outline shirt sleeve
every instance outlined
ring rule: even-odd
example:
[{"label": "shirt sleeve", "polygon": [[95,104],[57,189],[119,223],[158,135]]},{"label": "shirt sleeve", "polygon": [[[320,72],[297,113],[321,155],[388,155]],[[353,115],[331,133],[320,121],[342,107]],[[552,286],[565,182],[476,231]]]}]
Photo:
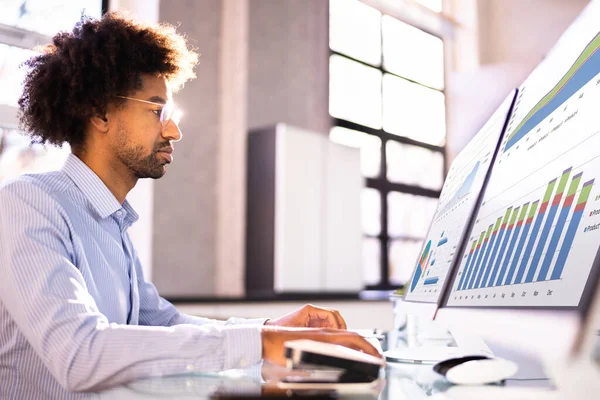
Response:
[{"label": "shirt sleeve", "polygon": [[34,183],[21,180],[0,188],[0,299],[18,328],[51,373],[67,391],[97,391],[138,378],[187,373],[195,371],[213,371],[244,367],[259,362],[262,353],[260,327],[250,325],[226,326],[221,324],[207,323],[200,325],[183,324],[167,327],[121,325],[109,322],[106,316],[99,312],[97,305],[87,289],[85,280],[75,264],[74,239],[67,214],[57,201]]},{"label": "shirt sleeve", "polygon": [[245,319],[247,318],[231,317],[226,321],[206,318],[189,315],[179,312],[174,305],[159,295],[158,291],[154,284],[145,280],[140,260],[135,251],[134,252],[136,273],[138,281],[139,294],[140,298],[140,325],[159,326],[174,326],[184,324],[202,325],[209,324],[216,324],[225,326],[232,325],[264,325],[268,318]]}]

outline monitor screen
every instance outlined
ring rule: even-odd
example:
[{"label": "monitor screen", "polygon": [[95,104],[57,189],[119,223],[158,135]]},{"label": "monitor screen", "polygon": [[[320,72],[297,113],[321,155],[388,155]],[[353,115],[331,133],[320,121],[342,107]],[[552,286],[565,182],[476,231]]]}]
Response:
[{"label": "monitor screen", "polygon": [[483,198],[473,223],[447,298],[447,307],[516,307],[553,308],[578,307],[584,295],[592,289],[593,281],[590,277],[600,243],[600,147],[600,37],[597,20],[600,10],[597,1],[592,9],[588,9],[562,37],[546,58],[521,86],[501,147],[495,160]]},{"label": "monitor screen", "polygon": [[493,160],[515,96],[515,91],[513,91],[474,137],[454,160],[449,170],[440,196],[439,203],[417,262],[412,278],[408,283],[405,301],[433,303],[438,302],[448,274],[459,248]]}]

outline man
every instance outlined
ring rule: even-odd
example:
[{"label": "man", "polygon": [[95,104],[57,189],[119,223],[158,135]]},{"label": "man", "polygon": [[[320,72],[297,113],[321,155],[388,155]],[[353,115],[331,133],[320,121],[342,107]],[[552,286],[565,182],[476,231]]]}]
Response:
[{"label": "man", "polygon": [[[125,199],[139,178],[161,178],[173,159],[174,143],[182,138],[171,93],[193,77],[197,56],[171,26],[145,26],[116,14],[107,14],[100,20],[82,19],[71,32],[58,33],[43,54],[29,60],[23,95],[19,101],[22,128],[38,141],[55,145],[70,144],[72,151],[61,171],[21,177],[0,188],[0,398],[75,398],[87,396],[84,392],[97,391],[141,377],[246,367],[263,359],[282,364],[284,341],[305,338],[336,343],[377,355],[377,351],[358,335],[345,331],[346,324],[337,311],[307,306],[278,319],[216,321],[182,314],[157,294],[156,288],[143,277],[141,265],[126,230],[139,218]],[[325,327],[338,329],[310,329],[306,327]]]}]

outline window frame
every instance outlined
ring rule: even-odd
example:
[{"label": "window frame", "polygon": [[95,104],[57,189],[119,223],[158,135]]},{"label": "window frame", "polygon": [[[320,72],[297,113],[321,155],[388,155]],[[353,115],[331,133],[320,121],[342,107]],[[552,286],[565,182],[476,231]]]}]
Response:
[{"label": "window frame", "polygon": [[[380,195],[380,223],[381,229],[379,235],[372,235],[363,233],[363,238],[371,238],[379,240],[380,252],[380,279],[378,283],[365,285],[365,290],[393,290],[405,286],[401,284],[392,284],[389,277],[390,267],[389,254],[392,242],[396,240],[416,241],[422,238],[390,235],[388,231],[388,218],[389,212],[388,193],[396,192],[432,198],[440,198],[441,189],[435,190],[424,188],[420,186],[390,182],[387,176],[387,141],[394,141],[402,144],[415,146],[441,153],[443,158],[443,178],[447,177],[447,139],[441,147],[406,137],[393,134],[382,129],[377,129],[340,118],[334,117],[329,114],[331,128],[340,127],[353,130],[377,137],[381,140],[380,155],[381,163],[378,177],[365,177],[365,187],[377,190]],[[388,70],[384,67],[383,34],[383,24],[380,24],[381,53],[379,67],[334,50],[329,47],[329,60],[333,54],[380,71],[382,75],[389,74],[426,88],[440,92],[444,95],[445,111],[445,118],[447,122],[447,114],[446,79],[448,50],[446,41],[443,35],[427,30],[413,24],[408,24],[424,32],[442,39],[443,45],[444,73],[444,85],[443,89],[432,87],[402,76]],[[380,10],[382,20],[384,15],[405,22],[395,16]],[[383,78],[380,89],[381,97],[383,102]],[[447,138],[447,127],[444,137]]]}]

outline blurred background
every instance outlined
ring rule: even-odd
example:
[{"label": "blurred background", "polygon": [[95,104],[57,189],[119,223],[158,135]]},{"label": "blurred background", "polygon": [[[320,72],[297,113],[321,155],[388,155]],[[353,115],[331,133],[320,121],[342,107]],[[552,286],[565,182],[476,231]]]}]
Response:
[{"label": "blurred background", "polygon": [[277,315],[307,301],[339,308],[351,324],[390,329],[393,317],[385,292],[402,287],[410,278],[441,191],[448,165],[511,90],[525,78],[589,1],[575,0],[0,0],[0,182],[24,173],[59,169],[69,150],[32,145],[18,131],[16,106],[25,72],[19,65],[35,53],[35,45],[49,43],[56,32],[71,29],[83,13],[98,18],[106,10],[127,10],[142,21],[174,23],[201,55],[195,78],[174,99],[184,113],[180,126],[185,138],[176,145],[175,159],[164,179],[140,181],[128,198],[142,218],[129,230],[148,279],[153,281],[163,296],[176,302],[185,311],[212,317]]}]

